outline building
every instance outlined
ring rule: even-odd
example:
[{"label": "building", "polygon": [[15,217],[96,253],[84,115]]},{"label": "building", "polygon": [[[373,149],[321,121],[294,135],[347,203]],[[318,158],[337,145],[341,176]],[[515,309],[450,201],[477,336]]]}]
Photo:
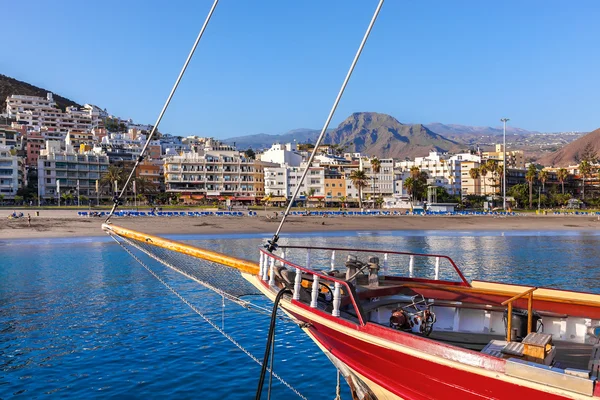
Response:
[{"label": "building", "polygon": [[[506,154],[507,158],[507,162],[508,168],[519,169],[525,169],[525,159],[523,151],[507,151]],[[504,158],[503,145],[501,144],[495,144],[495,151],[491,152],[484,152],[481,154],[481,158],[483,161],[488,160],[493,160],[498,161],[503,165],[503,156]]]},{"label": "building", "polygon": [[[286,199],[290,199],[297,187],[306,167],[306,163],[299,166],[277,166],[265,168],[265,195],[280,196]],[[304,182],[300,186],[298,200],[307,201],[324,201],[325,197],[325,168],[320,166],[310,167]]]},{"label": "building", "polygon": [[387,197],[393,195],[395,190],[395,183],[394,160],[390,158],[388,159],[379,159],[380,165],[380,169],[378,173],[375,173],[372,163],[372,159],[364,158],[360,158],[360,168],[365,172],[369,179],[369,183],[363,190],[363,198],[370,198]]},{"label": "building", "polygon": [[0,126],[0,146],[6,147],[13,148],[17,147],[22,132],[11,127],[7,126]]},{"label": "building", "polygon": [[[448,193],[452,195],[457,195],[461,193],[461,180],[462,176],[461,163],[464,161],[479,161],[480,157],[467,153],[463,153],[450,156],[447,154],[441,154],[434,151],[425,157],[416,157],[414,161],[407,160],[407,161],[396,162],[394,168],[396,181],[403,181],[410,176],[410,172],[411,168],[416,167],[421,171],[426,172],[433,185],[445,188]],[[400,195],[404,194],[401,190],[398,183],[396,185],[396,194]]]},{"label": "building", "polygon": [[41,152],[44,147],[45,141],[43,137],[40,132],[32,131],[27,133],[26,138],[26,143],[25,147],[26,153],[26,166],[28,167],[37,168],[37,161]]},{"label": "building", "polygon": [[38,190],[40,198],[45,202],[58,202],[59,195],[66,194],[71,194],[75,200],[78,195],[85,196],[91,199],[101,199],[110,196],[112,188],[108,187],[102,188],[100,181],[108,170],[109,163],[108,156],[91,152],[81,153],[76,153],[69,147],[63,151],[59,142],[46,141],[46,149],[41,151],[38,160]]},{"label": "building", "polygon": [[233,147],[214,140],[208,140],[200,153],[190,152],[179,155],[168,155],[164,157],[165,188],[167,192],[177,192],[190,195],[195,194],[194,199],[209,198],[223,200],[227,197],[240,201],[254,201],[258,199],[264,185],[260,182],[256,182],[256,178],[259,161],[246,157],[244,153],[238,151]]},{"label": "building", "polygon": [[23,187],[24,181],[22,159],[11,153],[11,148],[7,146],[0,146],[0,195],[3,200],[14,199],[19,189]]},{"label": "building", "polygon": [[100,113],[97,108],[91,107],[79,109],[73,106],[67,107],[65,113],[61,110],[53,99],[52,93],[48,93],[46,98],[35,96],[12,95],[7,98],[7,113],[11,118],[15,118],[18,123],[25,124],[30,128],[35,128],[39,129],[45,127],[52,131],[59,132],[65,134],[70,130],[86,131],[101,125]]},{"label": "building", "polygon": [[286,144],[273,144],[270,149],[266,150],[261,154],[258,157],[261,161],[266,162],[273,163],[281,165],[288,165],[292,167],[299,167],[302,161],[302,156],[298,153],[297,148],[295,143],[288,143]]}]

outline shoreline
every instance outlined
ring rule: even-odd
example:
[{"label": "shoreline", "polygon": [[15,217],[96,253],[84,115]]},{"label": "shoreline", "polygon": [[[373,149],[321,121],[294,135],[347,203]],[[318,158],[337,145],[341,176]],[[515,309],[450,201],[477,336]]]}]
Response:
[{"label": "shoreline", "polygon": [[[324,218],[319,216],[289,216],[281,233],[311,233],[341,231],[411,231],[415,230],[438,231],[600,231],[600,219],[595,216],[553,215],[534,215],[505,217],[489,216],[365,216]],[[265,217],[272,212],[259,212],[259,217],[219,217],[215,216],[199,217],[112,217],[111,222],[116,225],[151,234],[160,235],[196,234],[200,235],[241,234],[260,234],[273,235],[281,219],[274,220]],[[28,226],[26,213],[24,218],[8,220],[4,215],[0,221],[0,240],[81,237],[101,237],[106,235],[101,228],[104,218],[77,217],[77,211],[63,210],[42,210],[39,218],[35,216],[35,210],[31,210],[31,227]]]}]

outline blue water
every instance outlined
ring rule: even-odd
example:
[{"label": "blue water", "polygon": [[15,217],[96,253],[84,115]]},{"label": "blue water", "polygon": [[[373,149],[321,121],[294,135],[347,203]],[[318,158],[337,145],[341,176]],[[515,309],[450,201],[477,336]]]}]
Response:
[{"label": "blue water", "polygon": [[[213,329],[119,247],[107,238],[64,239],[0,241],[0,398],[170,398],[243,399],[253,398],[259,372],[259,366]],[[597,266],[600,255],[600,235],[594,232],[462,232],[412,231],[306,234],[283,237],[281,242],[308,245],[381,248],[451,255],[468,278],[515,282],[600,293],[600,277]],[[334,398],[336,371],[313,343],[292,324],[279,323],[275,353],[275,370],[309,399]],[[262,359],[268,318],[229,303],[225,307],[224,329],[258,357]],[[218,324],[222,324],[222,299],[154,263],[154,268],[188,299]],[[218,237],[196,236],[171,236],[199,245],[246,258],[257,259],[257,249],[264,237],[253,235],[223,235]],[[272,392],[275,399],[292,399],[295,395],[276,381]],[[267,305],[260,297],[253,301]],[[344,386],[344,398],[350,397]]]}]

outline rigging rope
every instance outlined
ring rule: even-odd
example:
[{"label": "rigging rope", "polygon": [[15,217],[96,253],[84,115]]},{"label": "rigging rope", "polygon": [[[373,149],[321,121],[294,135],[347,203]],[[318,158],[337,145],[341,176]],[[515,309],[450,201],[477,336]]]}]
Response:
[{"label": "rigging rope", "polygon": [[189,64],[198,45],[215,10],[219,0],[215,0],[205,20],[197,37],[173,87],[148,137],[146,142],[141,151],[140,154],[123,187],[119,194],[114,196],[112,208],[104,223],[107,223],[116,210],[138,166],[144,158],[147,149],[168,107],[179,84]]},{"label": "rigging rope", "polygon": [[[149,267],[141,260],[128,248],[112,234],[108,235],[117,243],[133,258],[152,275],[192,310],[239,349],[243,352],[264,369],[266,368],[261,361],[246,349],[243,346],[205,315],[195,306],[186,299],[163,279],[153,270]],[[268,371],[280,382],[302,399],[308,400],[305,396],[271,369],[267,368]]]},{"label": "rigging rope", "polygon": [[279,235],[294,202],[298,195],[302,185],[323,139],[343,94],[361,54],[372,29],[384,2],[384,0],[380,0],[355,56],[336,98],[319,136],[315,144],[313,151],[310,156],[299,182],[288,204],[281,221],[272,239],[265,246],[268,251],[273,252],[277,247],[277,242],[279,238]]}]

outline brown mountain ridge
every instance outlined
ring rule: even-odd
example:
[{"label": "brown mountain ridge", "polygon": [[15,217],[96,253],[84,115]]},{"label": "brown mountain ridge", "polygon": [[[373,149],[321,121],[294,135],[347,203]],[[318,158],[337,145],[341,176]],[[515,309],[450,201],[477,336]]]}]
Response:
[{"label": "brown mountain ridge", "polygon": [[403,124],[390,115],[372,112],[358,112],[353,114],[345,120],[335,129],[331,132],[327,133],[324,142],[330,144],[335,144],[343,146],[346,152],[358,152],[372,156],[376,156],[384,158],[397,158],[402,159],[428,155],[429,151],[459,151],[462,145],[446,138],[430,130],[421,124]]},{"label": "brown mountain ridge", "polygon": [[581,155],[588,144],[596,153],[600,155],[600,128],[599,128],[578,139],[558,150],[542,157],[536,162],[542,165],[557,167],[565,167],[571,165],[577,164]]}]

